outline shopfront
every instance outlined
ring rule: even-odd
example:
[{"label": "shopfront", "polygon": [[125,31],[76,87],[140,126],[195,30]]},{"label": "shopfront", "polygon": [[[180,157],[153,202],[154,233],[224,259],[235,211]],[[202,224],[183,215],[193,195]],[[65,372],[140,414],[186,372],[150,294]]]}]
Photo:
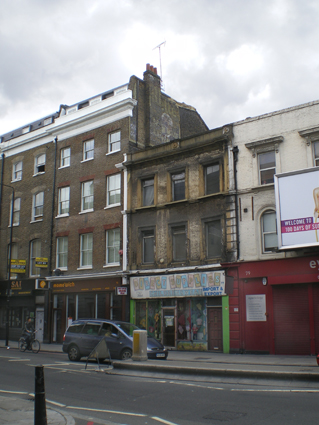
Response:
[{"label": "shopfront", "polygon": [[[319,257],[311,256],[265,261],[241,263],[238,267],[238,275],[239,297],[230,295],[230,302],[231,306],[230,317],[238,317],[237,325],[240,330],[239,336],[240,340],[239,351],[278,354],[309,355],[319,353]],[[230,340],[231,346],[236,346],[236,341]],[[229,325],[235,327],[236,323]]]},{"label": "shopfront", "polygon": [[147,330],[149,334],[158,339],[167,347],[183,350],[205,351],[210,350],[223,352],[228,346],[228,298],[225,293],[225,274],[223,270],[209,272],[140,276],[130,277],[131,297],[131,321],[140,327]]},{"label": "shopfront", "polygon": [[35,279],[30,279],[26,280],[22,280],[0,281],[0,339],[6,339],[6,334],[7,312],[9,319],[9,340],[17,341],[21,335],[22,330],[28,317],[32,317],[35,321],[36,311],[35,286]]},{"label": "shopfront", "polygon": [[51,342],[61,342],[66,329],[73,320],[84,318],[102,318],[114,320],[129,320],[128,314],[129,304],[129,295],[126,287],[121,287],[122,279],[114,277],[105,279],[79,280],[58,280],[50,282],[51,296]]}]

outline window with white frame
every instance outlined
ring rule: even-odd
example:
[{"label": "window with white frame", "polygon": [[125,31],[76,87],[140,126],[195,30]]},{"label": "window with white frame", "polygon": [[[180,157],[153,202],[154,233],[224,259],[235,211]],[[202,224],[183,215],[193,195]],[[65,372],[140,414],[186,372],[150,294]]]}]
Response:
[{"label": "window with white frame", "polygon": [[[21,198],[15,198],[14,202],[13,217],[13,226],[18,226],[19,224],[20,217],[21,203]],[[10,203],[10,215],[9,224],[11,227],[11,219],[12,207],[12,203]]]},{"label": "window with white frame", "polygon": [[93,233],[88,233],[84,234],[80,234],[80,267],[87,268],[91,268],[93,265]]},{"label": "window with white frame", "polygon": [[222,251],[222,235],[221,220],[213,220],[205,222],[205,229],[206,251],[206,258],[212,258],[221,257]]},{"label": "window with white frame", "polygon": [[142,238],[142,261],[144,264],[147,263],[154,263],[154,258],[155,238],[155,233],[154,229],[144,229],[146,230],[142,230],[141,234]]},{"label": "window with white frame", "polygon": [[185,261],[187,258],[187,243],[186,226],[184,225],[179,225],[181,226],[176,226],[171,228],[172,236],[172,255],[173,261]]},{"label": "window with white frame", "polygon": [[145,179],[142,181],[143,201],[143,206],[149,206],[154,205],[154,179],[153,177],[151,178]]},{"label": "window with white frame", "polygon": [[317,141],[313,143],[313,150],[314,164],[315,166],[319,166],[319,141]]},{"label": "window with white frame", "polygon": [[35,221],[41,220],[43,219],[44,199],[44,192],[38,192],[37,194],[33,195],[33,201],[32,220]]},{"label": "window with white frame", "polygon": [[120,247],[120,228],[117,228],[109,230],[106,233],[106,264],[119,264],[120,262],[120,257],[119,253]]},{"label": "window with white frame", "polygon": [[82,183],[81,194],[81,210],[82,212],[89,211],[93,211],[94,195],[94,183],[92,179],[91,181],[87,181]]},{"label": "window with white frame", "polygon": [[58,237],[57,239],[56,252],[56,268],[60,269],[65,270],[67,269],[68,261],[68,238],[69,237],[66,236],[62,237]]},{"label": "window with white frame", "polygon": [[111,175],[107,177],[107,206],[115,205],[119,205],[121,202],[121,174],[119,173],[117,174]]},{"label": "window with white frame", "polygon": [[204,167],[205,189],[205,195],[213,194],[216,193],[220,192],[220,168],[219,163],[214,163],[216,164],[211,164]]},{"label": "window with white frame", "polygon": [[185,173],[186,172],[182,171],[180,172],[171,174],[172,194],[172,200],[175,201],[181,200],[185,199]]},{"label": "window with white frame", "polygon": [[18,181],[22,180],[22,168],[23,164],[22,161],[19,161],[14,164],[13,163],[12,174],[12,181]]},{"label": "window with white frame", "polygon": [[63,215],[67,215],[69,214],[70,194],[70,187],[68,186],[64,187],[59,188],[58,193],[58,214],[59,216]]},{"label": "window with white frame", "polygon": [[91,160],[94,159],[94,139],[91,140],[83,142],[83,161]]},{"label": "window with white frame", "polygon": [[70,165],[71,148],[67,147],[62,149],[61,148],[60,155],[60,167],[66,167],[70,166]]},{"label": "window with white frame", "polygon": [[113,152],[118,151],[121,149],[121,132],[119,131],[115,131],[117,132],[110,133],[108,136],[108,151],[109,153]]},{"label": "window with white frame", "polygon": [[35,166],[34,173],[37,174],[43,173],[45,172],[46,154],[41,154],[35,158]]},{"label": "window with white frame", "polygon": [[30,242],[30,276],[39,276],[40,274],[40,268],[36,266],[36,259],[40,257],[41,257],[41,241],[40,239],[36,239]]},{"label": "window with white frame", "polygon": [[267,210],[262,214],[261,219],[262,246],[262,253],[270,253],[274,251],[278,248],[277,227],[276,219],[276,215],[275,211],[271,210]]},{"label": "window with white frame", "polygon": [[261,153],[258,154],[259,179],[259,184],[263,185],[265,184],[269,184],[274,182],[274,176],[276,172],[276,167],[275,150],[267,152]]}]

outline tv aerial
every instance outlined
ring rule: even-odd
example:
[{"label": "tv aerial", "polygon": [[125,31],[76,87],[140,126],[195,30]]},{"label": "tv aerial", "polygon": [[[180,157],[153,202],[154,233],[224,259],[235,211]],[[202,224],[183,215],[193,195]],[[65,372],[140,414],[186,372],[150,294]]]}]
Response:
[{"label": "tv aerial", "polygon": [[162,69],[161,52],[161,47],[166,45],[166,41],[165,41],[161,43],[152,49],[152,50],[159,49],[159,53],[160,69],[160,74],[162,85],[163,86]]}]

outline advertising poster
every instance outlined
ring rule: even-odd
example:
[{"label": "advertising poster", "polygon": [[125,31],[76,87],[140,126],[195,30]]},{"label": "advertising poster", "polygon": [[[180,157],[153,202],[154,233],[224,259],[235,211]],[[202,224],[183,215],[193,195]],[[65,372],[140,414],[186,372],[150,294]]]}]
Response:
[{"label": "advertising poster", "polygon": [[279,249],[314,246],[319,244],[319,168],[311,168],[300,172],[280,174],[275,176],[275,183],[277,219],[278,245]]}]

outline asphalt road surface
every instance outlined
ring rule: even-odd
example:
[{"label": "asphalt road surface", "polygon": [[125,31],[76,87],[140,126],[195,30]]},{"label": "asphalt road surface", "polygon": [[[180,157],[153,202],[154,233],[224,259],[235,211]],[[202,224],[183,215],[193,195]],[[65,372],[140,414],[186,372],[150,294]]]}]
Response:
[{"label": "asphalt road surface", "polygon": [[74,416],[77,425],[100,424],[152,425],[157,424],[178,425],[203,424],[207,425],[229,423],[233,425],[293,425],[317,423],[319,415],[319,390],[316,386],[297,383],[292,386],[291,383],[283,382],[235,380],[223,382],[220,378],[215,380],[211,377],[193,377],[187,376],[132,373],[108,369],[106,364],[102,366],[103,370],[97,371],[96,363],[89,363],[86,370],[86,361],[75,363],[69,362],[66,354],[48,353],[21,353],[16,350],[1,350],[0,355],[0,394],[26,397],[35,391],[35,366],[44,365],[45,387],[47,405],[53,406]]}]

